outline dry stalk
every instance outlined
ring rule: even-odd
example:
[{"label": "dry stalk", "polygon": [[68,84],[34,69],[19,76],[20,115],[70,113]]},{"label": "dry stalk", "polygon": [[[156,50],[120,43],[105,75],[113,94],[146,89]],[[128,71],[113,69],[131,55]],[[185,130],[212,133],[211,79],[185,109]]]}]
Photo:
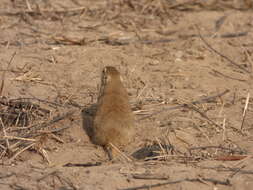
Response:
[{"label": "dry stalk", "polygon": [[51,172],[50,172],[41,177],[36,180],[38,182],[42,181],[43,180],[52,175],[52,176],[56,176],[55,175],[60,173],[60,171],[56,170]]},{"label": "dry stalk", "polygon": [[225,119],[224,117],[222,126],[223,130],[223,135],[222,138],[224,142],[226,139],[226,117]]},{"label": "dry stalk", "polygon": [[162,151],[162,154],[165,155],[166,153],[166,152],[162,145],[160,140],[156,137],[156,140],[159,146]]},{"label": "dry stalk", "polygon": [[19,151],[11,157],[8,161],[8,163],[11,163],[16,157],[22,153],[35,145],[35,143],[32,143],[30,144],[24,148]]},{"label": "dry stalk", "polygon": [[86,163],[68,163],[62,166],[65,167],[88,167],[99,166],[103,164],[101,162],[97,162],[93,163],[90,162]]},{"label": "dry stalk", "polygon": [[134,161],[133,160],[121,151],[113,144],[111,143],[109,143],[112,148],[114,149],[127,160],[130,162]]},{"label": "dry stalk", "polygon": [[241,132],[243,130],[244,122],[245,120],[248,107],[248,105],[250,97],[250,93],[248,92],[246,100],[244,109],[242,119],[241,128],[240,126]]},{"label": "dry stalk", "polygon": [[163,175],[155,174],[147,174],[143,173],[145,174],[134,174],[131,176],[135,179],[139,179],[154,180],[167,180],[170,178],[168,177]]},{"label": "dry stalk", "polygon": [[186,179],[181,179],[172,181],[168,181],[163,183],[158,183],[150,185],[145,185],[134,187],[119,189],[120,190],[136,190],[145,189],[149,189],[157,187],[159,187],[171,184],[175,184],[185,182],[199,182],[203,183],[203,181],[212,183],[216,185],[217,184],[227,186],[232,186],[232,185],[228,179],[223,180],[210,178],[184,178]]},{"label": "dry stalk", "polygon": [[[59,142],[62,143],[64,143],[64,141],[60,139],[60,138],[53,134],[53,132],[58,132],[60,130],[62,130],[62,128],[58,129],[56,129],[57,131],[55,131],[51,130],[53,131],[43,130],[38,130],[37,133],[40,133],[45,136],[45,135],[52,138],[53,139],[54,139]],[[63,129],[70,128],[68,127],[64,127]]]},{"label": "dry stalk", "polygon": [[211,96],[198,100],[188,103],[179,105],[177,106],[166,108],[163,109],[157,112],[155,112],[147,116],[142,117],[137,120],[138,121],[146,119],[151,117],[155,115],[157,115],[165,111],[173,110],[186,107],[189,105],[193,105],[198,104],[205,103],[215,99],[221,97],[229,92],[229,90],[227,90],[223,91],[223,92],[213,96]]},{"label": "dry stalk", "polygon": [[38,151],[47,162],[49,164],[51,164],[49,157],[45,149],[42,148],[38,150]]},{"label": "dry stalk", "polygon": [[2,96],[4,87],[5,79],[5,75],[7,70],[9,69],[10,65],[12,62],[16,54],[16,50],[12,55],[8,63],[7,68],[3,73],[1,81],[0,90],[0,98]]},{"label": "dry stalk", "polygon": [[228,154],[236,154],[234,153],[241,154],[245,154],[245,151],[235,149],[223,147],[221,146],[216,146],[210,145],[212,146],[207,146],[193,147],[189,148],[189,152],[191,156],[192,155],[192,151],[195,150],[201,150],[212,149],[216,149],[226,151],[230,153]]},{"label": "dry stalk", "polygon": [[37,141],[34,139],[24,138],[12,136],[4,136],[4,139],[17,140],[29,141],[33,142]]},{"label": "dry stalk", "polygon": [[9,150],[10,146],[9,139],[4,137],[8,136],[7,135],[4,124],[1,117],[0,116],[0,120],[2,128],[3,134],[4,136],[3,137],[5,138],[7,150]]},{"label": "dry stalk", "polygon": [[195,107],[197,106],[192,106],[189,104],[188,103],[186,107],[193,110],[198,113],[204,118],[210,122],[212,124],[221,129],[222,127],[208,117],[205,113],[201,111],[197,108]]},{"label": "dry stalk", "polygon": [[29,0],[25,0],[26,2],[27,8],[29,11],[33,11],[32,10]]},{"label": "dry stalk", "polygon": [[5,147],[4,146],[0,144],[0,148],[2,148],[4,150],[7,148]]},{"label": "dry stalk", "polygon": [[[36,128],[37,131],[49,126],[55,123],[68,117],[74,114],[76,112],[72,110],[73,111],[70,111],[61,115],[57,116],[56,116],[51,120],[47,122],[44,122],[38,125],[34,125],[30,128],[34,128],[32,127]],[[37,136],[40,134],[32,134],[32,132],[28,134],[27,134],[21,137],[26,138]],[[68,128],[67,126],[66,128]],[[65,129],[64,127],[63,129]]]},{"label": "dry stalk", "polygon": [[229,76],[222,73],[214,69],[212,69],[212,70],[216,76],[218,75],[219,76],[223,76],[221,77],[227,78],[232,80],[236,80],[242,82],[248,81],[244,79],[241,79]]},{"label": "dry stalk", "polygon": [[212,47],[204,38],[200,32],[200,30],[198,26],[196,24],[197,31],[198,29],[198,34],[200,38],[208,48],[209,50],[213,50],[212,51],[226,60],[231,64],[235,66],[243,71],[247,73],[250,73],[250,71],[249,71],[242,66],[238,64],[231,59],[221,53]]},{"label": "dry stalk", "polygon": [[76,7],[78,8],[73,8],[65,10],[54,10],[40,9],[39,11],[37,10],[25,10],[13,12],[3,12],[5,11],[0,12],[0,15],[15,16],[27,14],[32,16],[37,15],[39,15],[49,13],[63,14],[68,13],[79,13],[79,12],[81,13],[87,10],[87,7]]}]

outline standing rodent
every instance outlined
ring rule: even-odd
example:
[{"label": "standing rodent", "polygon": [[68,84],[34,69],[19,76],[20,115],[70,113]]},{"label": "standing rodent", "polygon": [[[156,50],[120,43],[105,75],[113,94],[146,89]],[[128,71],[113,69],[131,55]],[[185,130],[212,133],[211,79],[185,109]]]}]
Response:
[{"label": "standing rodent", "polygon": [[111,144],[112,144],[121,150],[133,139],[134,133],[134,118],[129,101],[128,93],[124,87],[122,81],[120,74],[115,67],[107,66],[102,70],[101,85],[98,100],[96,114],[94,120],[92,141],[96,144],[103,146],[109,154],[111,160],[114,156],[115,151]]}]

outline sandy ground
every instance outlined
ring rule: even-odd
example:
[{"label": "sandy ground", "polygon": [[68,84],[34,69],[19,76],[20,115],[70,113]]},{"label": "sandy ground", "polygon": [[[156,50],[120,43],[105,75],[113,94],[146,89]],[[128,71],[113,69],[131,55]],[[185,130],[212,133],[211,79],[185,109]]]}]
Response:
[{"label": "sandy ground", "polygon": [[[1,0],[0,9],[0,61],[1,77],[5,72],[2,95],[10,99],[21,98],[35,98],[49,101],[62,105],[51,109],[56,113],[72,110],[76,111],[73,115],[51,125],[46,130],[68,127],[68,128],[47,136],[47,141],[40,146],[48,156],[49,164],[33,146],[13,159],[13,154],[4,154],[5,141],[1,130],[0,189],[50,189],[65,190],[76,189],[80,190],[97,189],[158,189],[210,189],[214,190],[221,189],[252,189],[253,185],[253,124],[252,71],[253,35],[252,31],[253,19],[251,1],[210,1],[190,3],[186,1],[144,0],[139,1],[129,0],[112,1],[72,0],[26,0]],[[136,116],[136,137],[123,154],[134,160],[129,162],[122,156],[113,161],[109,161],[102,148],[92,144],[83,128],[87,119],[93,115],[81,110],[88,108],[96,103],[101,70],[106,65],[116,66],[121,73],[130,96],[132,106]],[[66,163],[101,163],[97,166],[84,167],[64,167]],[[226,90],[230,91],[215,99],[197,104],[191,102],[219,94]],[[177,109],[168,110],[147,118],[142,118],[158,111],[186,103],[191,103]],[[8,126],[7,135],[13,135],[8,131],[14,126]],[[243,123],[243,115],[246,105],[247,108]],[[14,136],[22,136],[22,130]],[[10,140],[11,145],[18,141]],[[13,60],[8,64],[13,55]]]}]

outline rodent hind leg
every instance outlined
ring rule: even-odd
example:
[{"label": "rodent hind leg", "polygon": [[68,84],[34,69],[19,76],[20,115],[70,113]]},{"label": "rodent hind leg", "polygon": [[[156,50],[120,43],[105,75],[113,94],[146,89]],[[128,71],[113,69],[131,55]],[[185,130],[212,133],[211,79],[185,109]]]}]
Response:
[{"label": "rodent hind leg", "polygon": [[104,151],[107,153],[109,160],[112,160],[116,158],[119,153],[120,149],[119,151],[118,148],[114,145],[115,144],[109,143],[103,147]]},{"label": "rodent hind leg", "polygon": [[133,160],[122,152],[117,146],[112,143],[107,143],[109,144],[105,146],[104,149],[108,155],[109,159],[109,160],[113,160],[119,156],[119,155],[128,161],[131,161],[129,162],[133,161]]},{"label": "rodent hind leg", "polygon": [[110,145],[107,145],[103,146],[103,148],[104,150],[108,156],[109,160],[113,160],[114,156],[113,155],[113,149]]}]

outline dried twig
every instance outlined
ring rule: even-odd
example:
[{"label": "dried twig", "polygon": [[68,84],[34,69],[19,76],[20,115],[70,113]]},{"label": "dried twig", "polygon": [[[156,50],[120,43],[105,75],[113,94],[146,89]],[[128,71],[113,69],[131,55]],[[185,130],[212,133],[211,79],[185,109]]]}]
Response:
[{"label": "dried twig", "polygon": [[90,162],[86,163],[68,163],[62,166],[65,167],[88,167],[99,166],[103,164],[101,162],[97,162],[93,163]]},{"label": "dried twig", "polygon": [[70,128],[72,126],[67,126],[65,127],[59,128],[47,131],[45,132],[50,133],[57,133],[63,130]]},{"label": "dried twig", "polygon": [[65,10],[52,10],[40,9],[39,11],[37,10],[25,10],[13,12],[8,12],[4,11],[0,12],[0,15],[14,16],[26,14],[33,16],[36,15],[40,15],[47,13],[66,14],[64,13],[81,13],[85,11],[86,9],[87,11],[87,7],[76,7],[78,8],[73,8]]},{"label": "dried twig", "polygon": [[40,148],[38,151],[47,162],[49,164],[51,164],[51,162],[47,153],[45,149],[44,148]]},{"label": "dried twig", "polygon": [[249,156],[246,155],[230,155],[226,156],[219,156],[215,158],[215,160],[224,161],[236,161],[245,159],[245,158]]},{"label": "dried twig", "polygon": [[149,189],[154,187],[158,187],[171,184],[175,184],[183,182],[204,182],[202,181],[210,182],[214,184],[224,185],[227,186],[231,186],[231,184],[229,180],[227,179],[223,181],[215,179],[209,178],[187,178],[179,180],[165,182],[163,183],[159,183],[151,185],[145,185],[136,187],[124,188],[119,190],[133,190],[146,189],[150,188]]},{"label": "dried twig", "polygon": [[[178,39],[176,38],[171,38],[151,39],[122,39],[120,38],[116,39],[112,39],[109,37],[103,37],[96,39],[88,39],[84,37],[78,39],[65,36],[59,36],[57,37],[53,37],[53,39],[57,44],[68,45],[77,45],[81,46],[98,41],[98,42],[102,42],[108,45],[115,46],[120,46],[132,44],[144,44],[148,45],[153,44],[167,43],[177,41]],[[248,34],[248,32],[239,32],[237,33],[227,33],[216,36],[214,37],[226,38],[232,38],[244,36]],[[196,34],[184,34],[186,35],[181,35],[180,34],[179,39],[184,39],[185,40],[191,38],[197,37],[200,35]],[[212,35],[205,35],[205,37],[213,37]]]},{"label": "dried twig", "polygon": [[244,108],[242,121],[240,129],[241,129],[242,132],[244,124],[244,123],[247,111],[248,107],[248,105],[250,97],[250,93],[248,92],[245,104],[245,107]]},{"label": "dried twig", "polygon": [[225,91],[216,95],[207,97],[202,99],[198,100],[188,103],[172,107],[166,108],[163,109],[157,112],[155,112],[147,116],[142,117],[137,120],[138,121],[145,119],[146,119],[155,115],[157,115],[165,111],[173,110],[186,107],[189,105],[194,104],[199,104],[203,103],[208,102],[224,95],[228,93],[229,91],[230,90],[225,90]]},{"label": "dried twig", "polygon": [[21,101],[24,99],[15,99],[7,100],[2,98],[1,100],[0,98],[0,104],[13,108],[18,109],[28,109],[28,110],[30,109],[39,110],[44,113],[47,114],[48,114],[51,112],[48,110],[40,107],[40,105],[30,102]]},{"label": "dried twig", "polygon": [[[12,99],[9,101],[14,102],[25,102],[33,100],[37,100],[36,101],[49,104],[53,106],[60,107],[64,107],[64,105],[54,102],[51,102],[47,100],[41,99],[34,97],[30,98],[24,98]],[[0,103],[2,103],[1,100]]]},{"label": "dried twig", "polygon": [[203,117],[209,121],[211,123],[217,127],[221,129],[222,129],[222,127],[209,118],[205,113],[200,111],[200,110],[193,106],[189,104],[187,104],[186,107],[193,110],[198,113]]},{"label": "dried twig", "polygon": [[29,11],[33,11],[32,10],[29,0],[26,0],[26,4]]},{"label": "dried twig", "polygon": [[240,168],[233,168],[222,166],[210,167],[206,167],[198,166],[199,168],[204,169],[209,169],[207,170],[212,169],[217,171],[230,172],[237,172],[243,174],[249,174],[253,175],[253,170],[243,170]]},{"label": "dried twig", "polygon": [[196,27],[198,31],[199,36],[200,38],[208,48],[223,58],[233,65],[237,67],[247,73],[250,73],[250,71],[249,71],[242,66],[238,64],[231,59],[219,52],[215,49],[206,41],[202,35],[201,36],[200,30],[198,26],[196,26]]},{"label": "dried twig", "polygon": [[228,176],[231,178],[236,175],[236,174],[240,172],[240,170],[246,167],[246,165],[244,165],[242,166]]},{"label": "dried twig", "polygon": [[[7,107],[3,113],[0,113],[0,116],[2,116],[4,124],[11,124],[11,125],[15,124],[15,126],[20,125],[25,128],[22,129],[24,130],[26,129],[25,126],[28,126],[31,120],[34,119],[41,118],[47,116],[49,116],[50,112],[48,109],[42,108],[37,104],[35,104],[31,102],[25,101],[27,102],[14,100],[9,100],[5,98],[0,98],[0,104],[1,104]],[[10,129],[13,130],[13,128]]]},{"label": "dried twig", "polygon": [[231,153],[245,154],[246,152],[241,150],[233,149],[220,146],[202,146],[198,147],[195,147],[189,148],[189,151],[191,155],[191,151],[201,149],[201,150],[210,149],[217,149],[226,150],[230,152]]},{"label": "dried twig", "polygon": [[235,78],[224,74],[214,69],[211,70],[215,73],[214,74],[222,76],[222,77],[230,79],[235,80],[242,82],[245,82],[247,80]]},{"label": "dried twig", "polygon": [[32,143],[30,144],[24,148],[19,151],[11,157],[8,161],[8,163],[10,163],[20,154],[26,150],[27,150],[36,144],[34,143]]},{"label": "dried twig", "polygon": [[0,179],[11,177],[12,176],[16,174],[14,173],[8,173],[6,174],[5,172],[4,174],[0,174]]},{"label": "dried twig", "polygon": [[174,155],[165,154],[165,155],[154,156],[150,157],[146,157],[144,160],[144,161],[155,160],[162,160],[160,159],[164,160],[173,159],[180,162],[180,161],[184,160],[184,161],[186,160],[191,161],[196,161],[194,160],[199,159],[197,158],[188,156]]},{"label": "dried twig", "polygon": [[71,189],[76,190],[81,189],[76,187],[78,186],[74,185],[74,184],[69,178],[64,176],[60,175],[62,173],[56,173],[55,175],[63,185],[64,183],[68,185],[70,187],[67,189]]},{"label": "dried twig", "polygon": [[4,139],[17,140],[30,141],[34,142],[37,140],[34,139],[24,138],[12,136],[4,136]]},{"label": "dried twig", "polygon": [[5,74],[7,70],[8,72],[9,68],[9,67],[13,60],[16,54],[16,50],[12,55],[11,58],[8,63],[7,68],[3,73],[2,75],[0,89],[0,95],[1,97],[3,93],[5,78]]},{"label": "dried twig", "polygon": [[174,4],[169,6],[168,9],[176,9],[181,6],[189,5],[197,2],[195,1],[197,0],[187,0],[189,1],[178,2]]},{"label": "dried twig", "polygon": [[240,32],[236,33],[229,33],[221,34],[220,37],[223,38],[234,38],[238,37],[245,36],[249,33],[247,32]]},{"label": "dried twig", "polygon": [[[54,117],[53,119],[48,122],[45,122],[41,124],[38,126],[37,124],[33,126],[30,127],[32,128],[36,127],[36,130],[41,130],[41,129],[49,126],[55,123],[68,117],[74,114],[76,112],[74,111],[70,111],[68,112],[63,114],[59,116]],[[27,134],[21,137],[23,138],[27,138],[37,136],[40,134],[34,134],[31,133]]]},{"label": "dried twig", "polygon": [[36,180],[39,182],[52,175],[55,176],[55,175],[61,173],[57,170],[50,172],[39,178]]},{"label": "dried twig", "polygon": [[155,174],[134,174],[131,176],[135,179],[142,179],[153,180],[151,179],[156,180],[168,180],[169,177],[159,175]]},{"label": "dried twig", "polygon": [[223,131],[222,138],[224,142],[226,139],[226,118],[224,118],[223,120],[222,129],[223,127]]},{"label": "dried twig", "polygon": [[[6,137],[7,136],[4,124],[1,117],[0,116],[0,120],[3,132],[4,137]],[[5,139],[6,143],[7,150],[9,150],[10,146],[8,138]]]},{"label": "dried twig", "polygon": [[84,37],[80,39],[76,39],[65,36],[60,36],[62,37],[53,37],[53,41],[54,39],[56,43],[66,45],[77,45],[82,46],[95,41],[96,40],[88,40]]},{"label": "dried twig", "polygon": [[218,31],[224,23],[224,22],[228,16],[229,15],[223,15],[223,16],[219,18],[219,19],[215,21],[215,31],[218,32]]},{"label": "dried twig", "polygon": [[113,143],[109,143],[111,147],[115,150],[127,160],[130,162],[134,161],[129,157],[126,155],[116,147]]}]

